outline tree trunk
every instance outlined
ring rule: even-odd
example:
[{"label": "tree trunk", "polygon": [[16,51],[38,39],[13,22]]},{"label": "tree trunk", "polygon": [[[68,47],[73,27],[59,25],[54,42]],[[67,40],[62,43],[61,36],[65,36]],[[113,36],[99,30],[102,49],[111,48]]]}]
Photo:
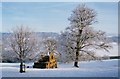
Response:
[{"label": "tree trunk", "polygon": [[78,59],[79,55],[79,51],[76,51],[76,56],[74,64],[74,67],[79,67],[78,64],[79,57]]},{"label": "tree trunk", "polygon": [[24,68],[23,65],[24,63],[23,62],[22,55],[20,55],[20,73],[21,73],[25,72],[23,68]]},{"label": "tree trunk", "polygon": [[78,33],[77,39],[76,50],[76,54],[75,58],[76,56],[74,64],[75,67],[80,67],[78,65],[79,57],[80,45],[80,37],[82,33],[82,30],[79,30],[79,35]]},{"label": "tree trunk", "polygon": [[76,60],[74,63],[74,67],[79,67],[78,64],[78,62]]},{"label": "tree trunk", "polygon": [[25,72],[23,70],[23,62],[21,60],[20,67],[20,73],[21,73]]}]

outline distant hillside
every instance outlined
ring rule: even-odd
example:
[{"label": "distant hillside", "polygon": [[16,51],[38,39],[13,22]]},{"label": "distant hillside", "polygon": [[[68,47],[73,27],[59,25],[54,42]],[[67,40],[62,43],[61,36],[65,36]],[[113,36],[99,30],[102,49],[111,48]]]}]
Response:
[{"label": "distant hillside", "polygon": [[111,42],[115,42],[120,44],[120,36],[111,36],[113,37],[108,37],[108,38]]},{"label": "distant hillside", "polygon": [[38,32],[36,33],[38,37],[43,38],[52,37],[50,38],[58,39],[59,36],[61,36],[57,33],[51,32]]},{"label": "distant hillside", "polygon": [[[60,36],[60,34],[52,32],[38,32],[36,33],[39,39],[37,39],[41,42],[39,43],[42,43],[43,39],[49,38],[53,38],[57,40],[59,45],[61,39],[62,39]],[[5,63],[6,62],[14,62],[19,61],[16,59],[18,58],[13,58],[13,55],[15,57],[14,54],[9,54],[10,52],[13,53],[11,51],[5,50],[3,52],[2,50],[2,55],[3,57],[1,58],[4,58]],[[1,36],[2,34],[2,38],[0,38],[0,42],[4,43],[3,44],[3,47],[4,45],[6,49],[9,49],[8,43],[10,42],[6,40],[8,39],[6,38],[10,38],[8,37],[12,34],[10,33],[0,33]],[[118,42],[120,43],[120,41],[118,41],[118,37],[116,36],[108,36],[108,39],[112,42],[110,43],[114,42]],[[112,51],[111,56],[112,54],[117,52],[116,49],[117,51],[117,46],[116,45],[118,44],[115,43],[114,48],[116,48],[109,51]],[[64,50],[60,48],[62,47],[58,45],[58,47],[57,51],[61,53],[63,53],[62,50]],[[63,58],[62,57],[60,61],[63,61],[65,59]],[[40,46],[40,50],[42,50],[42,46]],[[61,55],[64,57],[64,54]],[[101,54],[102,54],[101,50],[100,53]],[[99,51],[96,52],[99,53]]]},{"label": "distant hillside", "polygon": [[[58,39],[60,36],[60,34],[52,32],[38,32],[36,33],[38,37],[43,38],[52,37],[50,38]],[[115,42],[120,43],[120,34],[117,36],[116,36],[112,34],[113,35],[109,34],[111,35],[108,35],[108,40],[109,38],[110,42]],[[7,38],[11,33],[0,33],[0,37],[2,34],[2,38],[3,40]],[[1,37],[0,39],[1,41]]]},{"label": "distant hillside", "polygon": [[[58,33],[50,32],[37,32],[37,34],[36,32],[37,36],[42,38],[51,37],[56,38],[60,36]],[[3,41],[4,39],[5,38],[10,37],[8,36],[12,33],[0,33],[0,36],[1,34]],[[1,37],[0,39],[1,41]]]}]

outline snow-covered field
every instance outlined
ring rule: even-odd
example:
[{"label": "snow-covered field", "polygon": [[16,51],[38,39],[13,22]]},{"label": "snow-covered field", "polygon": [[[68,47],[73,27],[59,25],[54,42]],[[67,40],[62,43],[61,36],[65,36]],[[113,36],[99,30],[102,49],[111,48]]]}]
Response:
[{"label": "snow-covered field", "polygon": [[112,60],[110,60],[98,61],[82,62],[79,63],[79,65],[81,67],[77,68],[73,67],[73,63],[69,63],[67,64],[63,63],[59,63],[58,66],[58,68],[54,69],[40,69],[32,68],[33,63],[26,64],[27,66],[31,66],[31,68],[27,68],[26,71],[26,73],[19,73],[19,63],[1,63],[2,66],[0,66],[0,70],[2,71],[2,76],[5,77],[118,77],[118,60],[116,59]]}]

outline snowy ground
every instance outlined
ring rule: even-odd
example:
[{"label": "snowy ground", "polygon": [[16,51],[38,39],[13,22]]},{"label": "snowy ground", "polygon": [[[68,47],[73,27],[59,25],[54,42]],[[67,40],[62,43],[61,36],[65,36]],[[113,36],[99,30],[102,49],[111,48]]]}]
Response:
[{"label": "snowy ground", "polygon": [[[61,65],[59,62],[58,68],[54,69],[38,69],[28,68],[26,69],[26,73],[19,73],[19,63],[1,63],[2,67],[1,65],[0,70],[2,70],[2,76],[5,77],[118,77],[118,60],[116,59],[112,60],[105,60],[101,62],[102,61],[95,61],[85,62],[81,62],[79,63],[80,67],[81,68],[77,68],[73,67],[73,63],[65,64],[62,63]],[[29,64],[27,64],[27,66],[31,66],[31,68],[33,64],[31,63]]]}]

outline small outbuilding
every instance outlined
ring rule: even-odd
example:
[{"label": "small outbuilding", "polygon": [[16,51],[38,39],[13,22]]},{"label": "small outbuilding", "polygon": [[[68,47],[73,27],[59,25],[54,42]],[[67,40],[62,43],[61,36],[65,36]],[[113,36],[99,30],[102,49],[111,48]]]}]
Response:
[{"label": "small outbuilding", "polygon": [[36,62],[34,63],[33,68],[43,68],[41,69],[48,68],[57,68],[57,63],[54,53],[51,53],[48,55],[43,56],[42,54],[41,58],[42,59],[40,59]]}]

